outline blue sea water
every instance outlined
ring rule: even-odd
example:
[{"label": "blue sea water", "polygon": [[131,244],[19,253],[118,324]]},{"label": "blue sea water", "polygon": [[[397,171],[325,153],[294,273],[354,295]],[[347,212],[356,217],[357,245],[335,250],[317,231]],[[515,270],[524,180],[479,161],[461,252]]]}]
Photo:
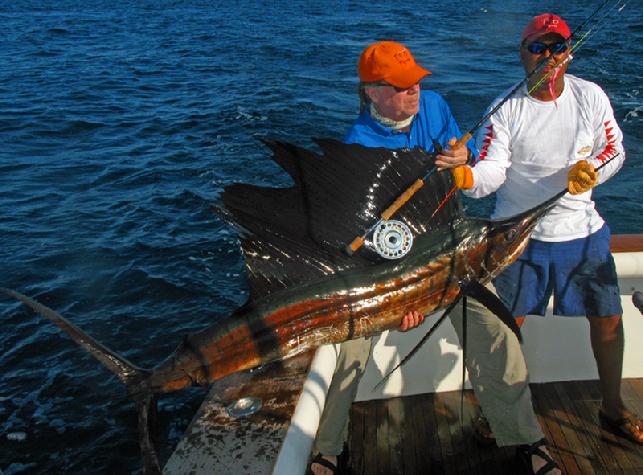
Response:
[{"label": "blue sea water", "polygon": [[[574,27],[593,10],[599,1],[409,1],[377,4],[367,1],[164,1],[112,2],[97,0],[1,1],[0,100],[0,286],[17,289],[56,309],[103,343],[142,367],[151,367],[175,349],[184,334],[211,324],[244,302],[247,293],[235,234],[209,211],[224,186],[237,181],[274,186],[285,183],[285,176],[269,159],[261,138],[277,138],[310,147],[312,137],[342,138],[357,113],[356,61],[361,49],[374,40],[395,39],[408,45],[420,63],[434,71],[427,84],[447,98],[463,130],[472,126],[495,96],[522,77],[516,45],[521,30],[530,16],[550,10],[565,16]],[[135,473],[141,470],[134,408],[120,382],[48,322],[4,298],[0,302],[0,469],[5,473]],[[595,191],[597,206],[615,233],[641,233],[643,166],[642,96],[643,20],[639,2],[631,2],[601,25],[576,56],[569,72],[599,83],[608,94],[624,134],[628,157],[621,173]],[[164,397],[159,404],[166,452],[177,442],[206,391],[197,388]],[[471,214],[487,214],[491,201],[467,202]]]}]

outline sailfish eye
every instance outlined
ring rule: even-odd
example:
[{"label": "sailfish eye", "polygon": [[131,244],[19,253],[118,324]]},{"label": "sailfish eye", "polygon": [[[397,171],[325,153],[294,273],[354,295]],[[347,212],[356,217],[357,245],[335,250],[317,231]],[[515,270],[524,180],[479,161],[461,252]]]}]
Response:
[{"label": "sailfish eye", "polygon": [[505,232],[505,239],[508,241],[512,241],[516,238],[518,233],[516,229],[514,228],[510,228],[509,230]]}]

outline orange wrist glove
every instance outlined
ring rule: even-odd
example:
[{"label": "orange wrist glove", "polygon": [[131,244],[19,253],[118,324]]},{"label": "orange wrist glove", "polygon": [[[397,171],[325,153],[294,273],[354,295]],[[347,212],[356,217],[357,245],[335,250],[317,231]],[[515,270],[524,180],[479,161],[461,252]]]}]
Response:
[{"label": "orange wrist glove", "polygon": [[580,194],[588,191],[598,183],[598,175],[593,165],[584,160],[580,160],[569,169],[567,181],[568,185],[568,191],[573,195]]},{"label": "orange wrist glove", "polygon": [[474,183],[472,171],[470,167],[466,165],[461,165],[451,169],[452,174],[454,179],[454,184],[456,188],[461,189],[469,189],[473,187]]}]

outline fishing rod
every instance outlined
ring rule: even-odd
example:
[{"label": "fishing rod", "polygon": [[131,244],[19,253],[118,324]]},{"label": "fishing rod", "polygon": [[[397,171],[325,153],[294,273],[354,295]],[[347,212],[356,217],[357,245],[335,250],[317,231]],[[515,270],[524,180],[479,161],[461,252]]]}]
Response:
[{"label": "fishing rod", "polygon": [[[621,2],[621,0],[617,0],[603,16],[603,17],[597,20],[596,24],[592,26],[570,47],[568,55],[563,61],[555,66],[559,67],[573,59],[572,55],[574,51],[581,47],[583,43],[593,35],[596,27],[606,22],[607,18],[613,9],[614,10]],[[545,80],[547,80],[553,71],[545,75],[533,86],[527,91],[530,94],[539,88]],[[565,45],[562,43],[551,56],[553,56],[560,51],[560,49]],[[624,3],[619,9],[619,13],[628,3]],[[597,9],[588,19],[588,20],[598,12]],[[602,7],[611,0],[608,0],[601,5]],[[578,29],[578,27],[570,37],[571,39]],[[587,23],[587,19],[586,21],[582,23]]]},{"label": "fishing rod", "polygon": [[[549,72],[541,78],[538,82],[528,89],[528,94],[531,94],[541,86],[543,82],[550,78],[550,76],[556,72],[556,70],[573,59],[572,53],[576,50],[588,39],[595,33],[594,28],[605,23],[609,14],[615,8],[621,3],[621,0],[617,0],[605,14],[602,18],[598,19],[595,25],[588,29],[570,48],[568,55]],[[455,184],[442,201],[433,212],[430,218],[432,219],[437,213],[451,197],[457,189]],[[563,47],[565,43],[561,43],[554,53],[553,52],[549,58],[545,58],[544,63],[546,63]],[[542,67],[542,61],[533,72],[518,85],[519,86],[523,83],[540,67]],[[598,12],[596,11],[582,23],[585,24]],[[491,115],[497,111],[499,107],[495,107],[487,117]],[[619,13],[627,4],[625,2],[619,9]],[[609,2],[604,2],[600,8],[604,7]],[[579,30],[578,26],[570,38]],[[512,94],[518,88],[516,87],[509,93]],[[508,97],[506,97],[499,105],[505,102]]]},{"label": "fishing rod", "polygon": [[[423,177],[419,178],[396,198],[392,204],[382,212],[378,221],[361,234],[354,238],[352,242],[345,246],[345,251],[348,255],[352,255],[363,246],[368,236],[383,223],[389,220],[417,191],[423,187],[425,182],[437,168],[433,166]],[[550,61],[550,57],[546,57],[521,81],[517,84],[486,114],[453,145],[453,149],[459,148],[466,144],[477,130],[483,125],[520,89],[536,74],[542,70]],[[590,23],[598,13],[615,0],[604,0],[584,21],[575,28],[566,42],[562,43],[551,56],[557,54],[564,46]],[[572,50],[576,49],[591,35],[594,25],[573,45]],[[432,216],[439,210],[455,191],[454,186],[434,212]],[[616,5],[620,4],[622,0],[616,0],[615,4],[605,14],[602,19],[605,19]],[[539,85],[554,72],[555,68],[542,78]],[[571,53],[566,57],[566,61],[570,60]],[[529,93],[534,92],[530,89]]]},{"label": "fishing rod", "polygon": [[[569,42],[578,35],[580,31],[586,27],[601,10],[614,0],[604,0],[583,22],[576,27],[567,40],[559,45],[555,52],[551,53],[551,56],[542,60],[524,79],[514,86],[508,94],[485,115],[462,137],[457,141],[455,147],[464,145],[483,124],[493,115],[524,85],[536,74],[544,68],[553,56],[560,52],[565,46]],[[593,26],[579,38],[571,48],[570,53],[581,45],[591,34],[594,27]],[[553,70],[542,77],[537,86],[532,87],[528,92],[531,93],[546,79],[553,74]],[[619,4],[622,0],[616,0],[616,2],[597,23],[605,19],[614,7]]]}]

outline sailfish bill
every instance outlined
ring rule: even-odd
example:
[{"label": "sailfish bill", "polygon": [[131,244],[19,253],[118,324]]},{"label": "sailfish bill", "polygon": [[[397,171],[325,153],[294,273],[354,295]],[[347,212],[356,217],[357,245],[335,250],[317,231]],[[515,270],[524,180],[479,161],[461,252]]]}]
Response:
[{"label": "sailfish bill", "polygon": [[319,140],[320,154],[283,142],[268,142],[273,158],[292,178],[292,187],[272,188],[237,183],[226,188],[222,196],[221,215],[238,228],[250,289],[249,300],[234,313],[211,326],[186,336],[177,349],[153,369],[140,369],[99,343],[53,310],[20,293],[6,289],[2,291],[52,321],[119,377],[138,406],[141,449],[146,473],[159,473],[160,467],[151,427],[155,420],[157,396],[193,385],[206,385],[235,372],[282,360],[323,345],[377,334],[385,330],[398,328],[401,317],[413,309],[428,315],[448,307],[465,294],[479,300],[519,335],[511,314],[484,285],[518,257],[538,219],[552,207],[557,197],[517,216],[499,221],[464,218],[460,199],[451,199],[431,218],[434,211],[454,185],[449,171],[433,173],[427,183],[396,215],[415,235],[411,251],[400,260],[387,260],[366,248],[349,257],[342,249],[384,209],[397,194],[434,165],[436,157],[419,149],[405,150],[374,149],[330,140]]}]

